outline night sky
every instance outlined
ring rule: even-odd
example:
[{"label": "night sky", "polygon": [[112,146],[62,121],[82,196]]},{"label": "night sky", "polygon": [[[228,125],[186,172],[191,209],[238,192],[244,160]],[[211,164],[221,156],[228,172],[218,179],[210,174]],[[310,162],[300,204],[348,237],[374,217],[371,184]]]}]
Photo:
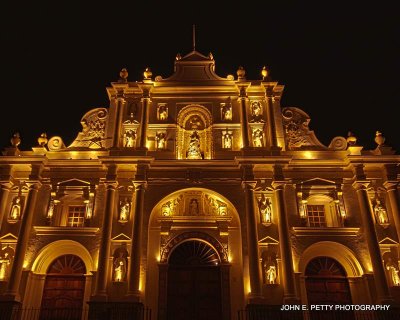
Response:
[{"label": "night sky", "polygon": [[36,139],[44,131],[49,136],[60,135],[68,146],[81,129],[80,118],[92,108],[109,106],[105,88],[118,79],[119,72],[124,66],[128,69],[130,81],[142,80],[144,68],[150,67],[154,77],[161,74],[164,78],[171,75],[176,54],[184,55],[192,51],[192,25],[196,24],[196,49],[206,55],[211,51],[216,62],[216,73],[223,77],[235,73],[239,65],[246,69],[247,79],[261,79],[260,70],[264,65],[269,68],[272,79],[285,86],[281,107],[294,106],[301,108],[311,117],[310,128],[325,146],[336,136],[346,136],[350,129],[358,138],[358,143],[366,149],[375,149],[374,137],[377,129],[386,137],[386,142],[400,153],[399,119],[395,114],[400,99],[400,23],[398,10],[382,1],[373,5],[360,2],[360,6],[323,1],[305,4],[293,1],[291,5],[276,1],[264,1],[218,2],[224,9],[215,8],[216,3],[168,1],[153,1],[147,7],[134,1],[109,1],[106,5],[95,1],[90,8],[53,1],[51,5],[27,4],[1,4],[1,94],[0,149],[9,146],[12,134],[18,130],[22,138],[21,150],[28,150],[37,144]]}]

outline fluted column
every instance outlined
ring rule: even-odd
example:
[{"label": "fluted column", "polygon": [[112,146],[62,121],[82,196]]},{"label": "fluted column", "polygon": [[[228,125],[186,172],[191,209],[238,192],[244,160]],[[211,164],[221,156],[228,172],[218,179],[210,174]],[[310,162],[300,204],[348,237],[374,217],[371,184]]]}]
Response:
[{"label": "fluted column", "polygon": [[254,188],[256,183],[251,181],[245,181],[241,183],[244,190],[245,196],[246,224],[247,222],[247,236],[249,264],[250,288],[251,288],[250,299],[254,298],[258,298],[262,296],[261,283],[261,266],[259,260],[258,241],[257,224],[257,220],[254,208]]},{"label": "fluted column", "polygon": [[241,128],[242,142],[242,148],[249,148],[250,146],[249,134],[248,129],[248,122],[247,107],[247,103],[248,99],[246,95],[246,90],[244,86],[240,87],[239,101],[240,105]]},{"label": "fluted column", "polygon": [[141,120],[140,133],[139,148],[143,149],[147,149],[147,137],[148,117],[148,111],[150,100],[148,93],[144,95],[142,99],[142,107]]},{"label": "fluted column", "polygon": [[140,272],[141,260],[142,238],[143,220],[144,200],[146,185],[146,181],[138,181],[134,183],[135,189],[135,200],[133,222],[133,231],[131,251],[130,257],[129,275],[128,290],[128,296],[132,297],[136,301],[138,301],[140,297]]},{"label": "fluted column", "polygon": [[384,184],[385,189],[386,188],[392,213],[395,226],[398,238],[399,240],[400,238],[400,208],[398,192],[398,182],[396,181],[388,181],[384,182]]},{"label": "fluted column", "polygon": [[103,219],[102,229],[101,240],[99,251],[96,284],[94,293],[93,298],[95,300],[107,300],[107,283],[109,272],[109,259],[111,240],[112,225],[113,217],[115,206],[115,200],[117,183],[115,181],[111,181],[106,183],[106,192],[105,209]]},{"label": "fluted column", "polygon": [[273,181],[272,186],[274,190],[278,220],[279,243],[280,247],[280,253],[282,264],[282,275],[280,278],[282,281],[284,292],[284,303],[289,304],[294,303],[298,303],[298,299],[296,296],[295,281],[295,277],[293,268],[292,247],[290,237],[289,227],[285,203],[284,191],[285,181]]},{"label": "fluted column", "polygon": [[5,184],[1,184],[0,188],[0,231],[1,229],[2,223],[5,215],[6,215],[5,211],[7,202],[9,196],[10,190],[11,187],[10,187],[9,183]]},{"label": "fluted column", "polygon": [[375,283],[378,303],[383,303],[392,301],[388,284],[386,278],[378,240],[375,229],[373,218],[373,213],[372,213],[368,195],[367,188],[369,186],[370,182],[366,180],[359,180],[352,183],[356,191],[358,199],[364,232],[363,233],[366,238],[370,256],[373,269]]},{"label": "fluted column", "polygon": [[271,149],[277,148],[278,144],[276,132],[275,118],[274,114],[273,95],[273,86],[271,85],[267,85],[266,88],[266,96],[268,123],[267,129],[268,131],[268,142]]},{"label": "fluted column", "polygon": [[35,210],[36,203],[38,191],[42,184],[38,181],[33,182],[27,182],[27,185],[29,185],[29,190],[24,211],[22,215],[20,229],[16,246],[14,258],[8,283],[6,291],[4,295],[11,300],[16,301],[20,301],[19,288],[23,267],[26,250],[29,239],[32,224],[32,220]]},{"label": "fluted column", "polygon": [[122,116],[122,109],[125,102],[125,100],[122,93],[119,93],[119,94],[116,99],[116,115],[115,119],[116,119],[114,135],[113,142],[113,147],[120,147],[120,137],[121,133],[120,132],[121,128]]}]

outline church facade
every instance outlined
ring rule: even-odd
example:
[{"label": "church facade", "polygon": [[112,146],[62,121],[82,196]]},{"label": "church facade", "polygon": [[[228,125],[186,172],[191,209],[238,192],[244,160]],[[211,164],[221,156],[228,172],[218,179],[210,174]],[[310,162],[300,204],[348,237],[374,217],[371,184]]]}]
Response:
[{"label": "church facade", "polygon": [[398,304],[400,300],[399,251],[400,228],[399,175],[400,158],[385,142],[382,133],[376,132],[376,150],[364,150],[353,135],[333,138],[329,146],[323,145],[309,127],[310,116],[299,108],[281,106],[280,102],[284,87],[271,79],[264,67],[259,80],[248,80],[244,68],[240,67],[235,75],[220,77],[215,72],[215,60],[194,50],[185,56],[176,55],[174,74],[169,77],[153,76],[150,69],[146,69],[141,80],[130,82],[127,69],[120,70],[119,79],[108,86],[109,107],[92,109],[81,118],[82,129],[72,143],[66,147],[61,137],[41,135],[31,151],[21,151],[18,147],[22,138],[16,133],[0,158],[0,306],[15,309],[90,309],[74,315],[75,319],[99,319],[112,308],[142,305],[151,310],[151,319],[237,319],[238,311],[255,306],[275,306],[285,304]]}]

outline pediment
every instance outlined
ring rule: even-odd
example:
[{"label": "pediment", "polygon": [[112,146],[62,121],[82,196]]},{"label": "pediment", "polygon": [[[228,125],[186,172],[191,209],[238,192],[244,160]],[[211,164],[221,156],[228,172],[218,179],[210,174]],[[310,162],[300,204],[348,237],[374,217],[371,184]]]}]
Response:
[{"label": "pediment", "polygon": [[278,245],[279,243],[279,241],[269,236],[268,236],[266,237],[265,237],[259,240],[258,243],[261,245]]},{"label": "pediment", "polygon": [[379,244],[382,245],[398,245],[399,243],[392,239],[388,237],[386,237],[380,241]]},{"label": "pediment", "polygon": [[62,181],[58,183],[59,186],[76,187],[86,187],[90,186],[90,182],[74,178],[72,179],[70,179]]},{"label": "pediment", "polygon": [[314,178],[312,179],[306,180],[302,182],[302,186],[335,186],[337,182],[321,178]]},{"label": "pediment", "polygon": [[127,234],[121,233],[118,235],[113,238],[112,237],[112,241],[131,241],[131,238],[126,235]]},{"label": "pediment", "polygon": [[4,235],[5,236],[0,237],[0,242],[17,242],[18,238],[14,235],[12,233],[8,233]]},{"label": "pediment", "polygon": [[215,62],[211,54],[208,57],[194,50],[188,54],[183,57],[181,57],[178,55],[175,61],[175,71],[173,75],[167,78],[159,80],[160,82],[169,81],[192,81],[190,82],[198,81],[227,80],[226,78],[219,77],[215,72]]}]

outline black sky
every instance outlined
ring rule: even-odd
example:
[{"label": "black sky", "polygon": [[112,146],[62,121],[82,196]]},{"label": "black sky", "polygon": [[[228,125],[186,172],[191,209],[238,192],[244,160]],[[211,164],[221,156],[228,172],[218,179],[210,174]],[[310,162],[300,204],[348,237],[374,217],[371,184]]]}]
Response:
[{"label": "black sky", "polygon": [[223,9],[216,8],[217,3],[168,1],[151,1],[147,6],[137,2],[111,1],[104,4],[94,2],[91,6],[80,6],[53,1],[49,4],[4,4],[1,11],[1,94],[0,149],[10,145],[9,139],[16,130],[22,135],[21,150],[28,150],[35,145],[39,134],[46,131],[49,137],[59,134],[68,146],[80,130],[80,118],[93,107],[108,107],[108,100],[105,88],[118,79],[119,69],[127,67],[130,81],[141,80],[144,68],[150,67],[155,75],[168,76],[172,74],[176,53],[186,54],[192,50],[192,24],[196,24],[196,49],[203,54],[212,53],[216,62],[216,72],[221,76],[235,74],[239,64],[245,67],[248,79],[260,79],[260,71],[263,65],[269,67],[272,79],[285,86],[281,106],[298,106],[311,116],[310,127],[323,144],[328,145],[334,136],[346,136],[350,129],[358,138],[358,143],[366,149],[375,149],[374,137],[376,129],[382,131],[388,144],[400,151],[397,110],[400,96],[399,63],[400,39],[399,14],[395,7],[383,2],[370,5],[362,2],[358,5],[324,1],[313,3],[266,1],[217,2]]}]

